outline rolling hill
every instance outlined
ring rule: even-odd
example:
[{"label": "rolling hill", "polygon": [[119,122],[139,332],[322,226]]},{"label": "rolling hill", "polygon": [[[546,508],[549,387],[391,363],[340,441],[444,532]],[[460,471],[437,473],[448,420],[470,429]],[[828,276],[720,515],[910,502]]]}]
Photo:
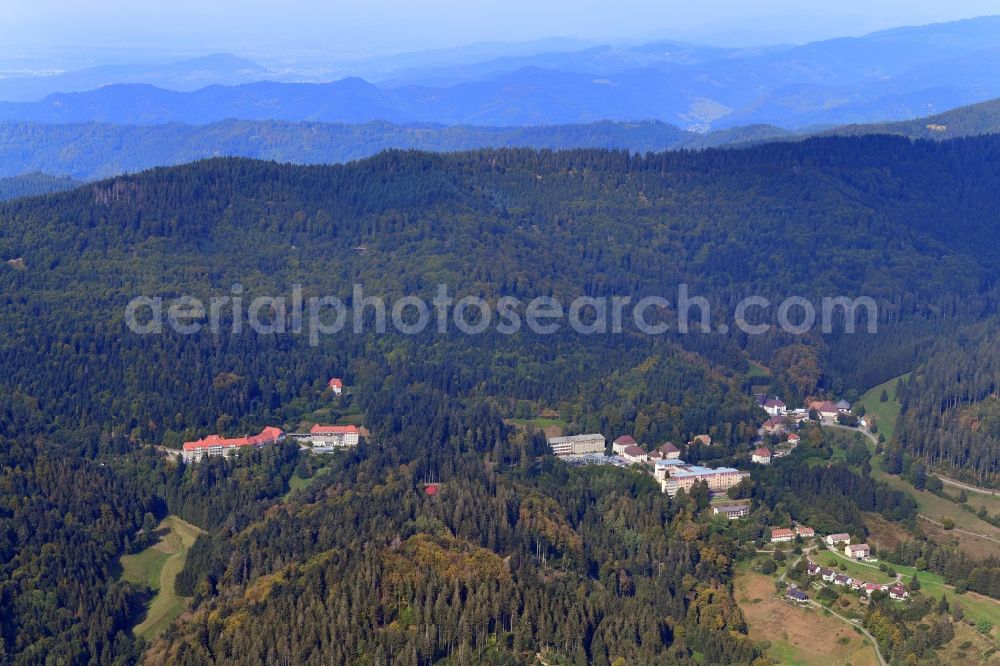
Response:
[{"label": "rolling hill", "polygon": [[754,49],[716,49],[662,42],[613,49],[598,47],[578,51],[496,59],[455,69],[429,71],[375,84],[354,76],[324,83],[276,83],[267,72],[249,72],[256,81],[234,86],[213,86],[183,92],[147,85],[156,78],[138,73],[133,83],[112,85],[85,92],[58,92],[38,101],[0,103],[0,119],[53,123],[98,122],[133,124],[185,123],[200,124],[232,119],[361,123],[371,121],[497,126],[521,126],[654,119],[699,131],[744,125],[771,124],[794,130],[821,125],[884,121],[921,116],[1000,96],[1000,16],[881,32],[858,38],[829,40],[801,46]]}]

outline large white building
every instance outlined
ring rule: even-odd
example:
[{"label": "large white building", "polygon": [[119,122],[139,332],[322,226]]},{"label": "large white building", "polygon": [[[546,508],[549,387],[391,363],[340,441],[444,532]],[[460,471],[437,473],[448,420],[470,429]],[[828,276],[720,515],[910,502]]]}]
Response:
[{"label": "large white building", "polygon": [[726,467],[710,468],[687,464],[683,460],[673,459],[655,462],[654,476],[660,483],[662,491],[671,496],[676,495],[679,490],[684,489],[687,493],[698,481],[705,481],[712,492],[723,492],[736,485],[744,478],[748,477],[749,473]]},{"label": "large white building", "polygon": [[240,450],[247,449],[255,449],[285,440],[285,434],[281,429],[274,427],[266,427],[257,435],[238,438],[223,438],[218,435],[210,435],[202,439],[183,443],[182,458],[185,463],[197,462],[208,456],[229,456]]},{"label": "large white building", "polygon": [[353,425],[340,426],[334,425],[324,425],[316,424],[310,430],[310,438],[314,446],[323,447],[335,447],[340,448],[357,446],[359,442],[359,431],[357,427]]},{"label": "large white building", "polygon": [[578,455],[590,453],[600,453],[605,451],[606,447],[606,441],[604,436],[600,434],[586,434],[580,435],[548,438],[547,443],[551,448],[554,455],[559,456]]}]

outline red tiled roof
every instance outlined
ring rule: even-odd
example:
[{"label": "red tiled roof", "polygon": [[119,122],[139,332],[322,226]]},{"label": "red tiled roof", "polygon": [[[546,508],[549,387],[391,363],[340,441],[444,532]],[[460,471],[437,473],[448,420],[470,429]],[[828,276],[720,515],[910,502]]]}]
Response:
[{"label": "red tiled roof", "polygon": [[772,528],[771,531],[771,538],[782,537],[793,537],[795,536],[794,532],[790,529],[784,528]]},{"label": "red tiled roof", "polygon": [[632,436],[628,435],[623,435],[614,440],[613,444],[626,445],[634,445],[637,443]]},{"label": "red tiled roof", "polygon": [[338,378],[331,378],[328,383],[329,388],[342,388],[343,384],[342,380]]},{"label": "red tiled roof", "polygon": [[630,445],[625,447],[624,451],[624,455],[635,457],[644,455],[648,455],[646,451],[639,447],[634,445]]},{"label": "red tiled roof", "polygon": [[199,440],[184,443],[183,450],[190,451],[214,446],[231,447],[257,446],[273,442],[279,439],[284,434],[281,429],[274,427],[266,427],[257,435],[245,437],[228,439],[214,434]]},{"label": "red tiled roof", "polygon": [[753,451],[753,456],[764,457],[771,457],[772,454],[770,450],[765,447],[760,447]]},{"label": "red tiled roof", "polygon": [[664,453],[679,453],[680,449],[670,442],[667,442],[657,448],[657,451]]},{"label": "red tiled roof", "polygon": [[356,434],[359,432],[357,427],[353,425],[340,426],[336,425],[325,425],[315,424],[310,430],[310,434],[348,434],[352,433]]}]

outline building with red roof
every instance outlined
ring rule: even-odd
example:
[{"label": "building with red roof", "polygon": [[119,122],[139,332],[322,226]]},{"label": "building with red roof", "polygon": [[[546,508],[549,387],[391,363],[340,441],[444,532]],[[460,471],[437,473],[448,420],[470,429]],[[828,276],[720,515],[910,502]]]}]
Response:
[{"label": "building with red roof", "polygon": [[207,456],[223,455],[228,456],[240,450],[261,448],[284,440],[285,434],[281,429],[274,427],[266,427],[257,435],[235,438],[224,438],[218,435],[211,435],[199,440],[183,443],[182,457],[185,462],[197,462]]},{"label": "building with red roof", "polygon": [[631,435],[622,435],[613,441],[612,448],[615,454],[623,455],[626,448],[632,446],[638,446],[636,441]]},{"label": "building with red roof", "polygon": [[770,542],[786,542],[794,540],[795,536],[795,532],[793,530],[786,528],[771,528]]},{"label": "building with red roof", "polygon": [[336,447],[340,448],[357,446],[359,442],[359,431],[356,425],[325,425],[315,424],[310,430],[310,438],[314,446],[327,447]]},{"label": "building with red roof", "polygon": [[751,458],[753,463],[768,465],[771,463],[772,453],[767,447],[759,447],[753,451]]},{"label": "building with red roof", "polygon": [[679,459],[680,455],[680,449],[670,442],[665,442],[665,443],[653,450],[650,454],[650,458],[663,460],[672,459]]},{"label": "building with red roof", "polygon": [[343,391],[343,381],[339,378],[331,378],[328,383],[328,388],[330,388],[335,395],[341,395]]}]

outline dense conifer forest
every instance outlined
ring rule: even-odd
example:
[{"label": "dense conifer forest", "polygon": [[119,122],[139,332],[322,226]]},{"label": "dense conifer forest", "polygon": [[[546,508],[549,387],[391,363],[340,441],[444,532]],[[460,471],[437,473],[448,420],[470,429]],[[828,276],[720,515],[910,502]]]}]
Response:
[{"label": "dense conifer forest", "polygon": [[[551,411],[573,432],[631,433],[651,444],[709,433],[713,444],[688,449],[691,460],[729,463],[746,448],[762,419],[747,382],[750,358],[771,370],[772,387],[790,401],[863,390],[913,369],[895,445],[933,465],[964,465],[985,484],[996,481],[995,375],[988,317],[996,305],[1000,138],[933,143],[865,137],[820,139],[740,150],[638,155],[596,150],[561,152],[506,150],[439,155],[395,151],[349,165],[300,167],[228,158],[157,170],[0,207],[0,368],[0,563],[0,661],[86,663],[170,663],[514,664],[542,651],[573,663],[755,663],[762,651],[750,641],[730,586],[742,541],[764,535],[763,522],[739,534],[698,518],[707,489],[670,499],[646,476],[610,467],[575,469],[547,457],[543,434],[510,419]],[[454,296],[512,297],[662,296],[675,301],[678,284],[709,300],[715,332],[744,296],[873,297],[880,333],[782,333],[555,334],[340,332],[311,345],[306,335],[268,335],[226,327],[222,333],[135,335],[124,326],[125,306],[135,296],[290,296],[296,284],[308,295],[336,295],[351,306],[352,284],[363,284],[366,295],[432,297],[443,282]],[[809,464],[826,446],[820,438],[738,491],[768,512],[863,535],[862,511],[905,523],[915,518],[912,500],[845,464]],[[372,436],[357,450],[339,456],[305,489],[285,497],[293,472],[313,466],[292,444],[187,467],[155,451],[210,433],[241,434],[272,424],[293,432],[322,400],[330,376],[343,376]],[[117,581],[116,557],[149,544],[151,524],[170,513],[204,528],[177,583],[194,600],[191,610],[150,645],[130,633],[148,590]],[[945,551],[925,554],[944,575],[967,576],[987,595],[996,563],[960,562]],[[928,426],[953,431],[953,439],[919,435]],[[443,483],[437,496],[422,492],[426,481]],[[916,558],[917,546],[906,546],[895,557]],[[678,312],[667,307],[663,320],[676,325]]]}]

